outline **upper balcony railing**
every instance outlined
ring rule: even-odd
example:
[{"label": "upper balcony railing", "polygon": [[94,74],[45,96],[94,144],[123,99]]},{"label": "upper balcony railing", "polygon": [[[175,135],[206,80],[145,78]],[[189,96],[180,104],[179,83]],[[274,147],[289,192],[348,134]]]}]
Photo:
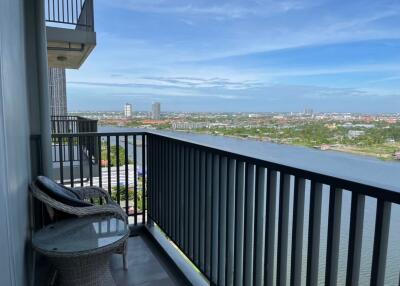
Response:
[{"label": "upper balcony railing", "polygon": [[46,22],[54,24],[60,27],[74,29],[79,30],[94,31],[94,25],[93,0],[45,0],[45,12]]},{"label": "upper balcony railing", "polygon": [[[90,177],[88,182],[84,182],[81,175],[84,168],[93,168],[93,165],[79,165],[80,172],[71,171],[67,179],[61,175],[61,182],[70,185],[97,185],[107,189],[134,219],[134,223],[154,222],[187,257],[213,285],[345,285],[384,285],[389,266],[393,285],[398,285],[400,264],[387,264],[388,258],[389,233],[398,232],[400,216],[392,215],[392,209],[398,212],[400,204],[400,190],[333,176],[247,156],[161,134],[148,132],[126,132],[121,133],[99,133],[55,134],[52,139],[59,142],[90,138],[89,142],[97,142],[100,161],[98,177]],[[371,234],[371,243],[366,243],[366,203],[368,207],[368,219],[372,219]]]},{"label": "upper balcony railing", "polygon": [[61,133],[74,133],[93,132],[97,132],[97,120],[90,119],[78,116],[51,116],[51,126],[52,134]]},{"label": "upper balcony railing", "polygon": [[[89,161],[94,164],[98,164],[97,154],[98,144],[91,142],[86,138],[80,138],[80,140],[74,140],[70,142],[63,140],[59,142],[52,139],[52,162],[60,162],[60,160],[72,160],[72,165],[81,164],[85,164]],[[52,134],[70,134],[92,132],[97,132],[97,120],[94,120],[78,116],[51,116],[51,126]],[[72,147],[72,151],[68,150]]]}]

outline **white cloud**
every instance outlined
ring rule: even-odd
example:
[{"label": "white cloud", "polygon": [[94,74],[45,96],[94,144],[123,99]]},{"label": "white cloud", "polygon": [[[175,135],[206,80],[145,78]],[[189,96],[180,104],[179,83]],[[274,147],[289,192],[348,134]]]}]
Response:
[{"label": "white cloud", "polygon": [[203,1],[199,0],[193,1],[182,1],[146,0],[142,1],[132,0],[114,0],[108,4],[138,12],[157,13],[169,14],[198,15],[219,17],[228,18],[241,18],[249,16],[266,16],[278,13],[286,12],[294,10],[302,10],[319,4],[318,1],[280,0],[282,1],[260,0],[232,1]]}]

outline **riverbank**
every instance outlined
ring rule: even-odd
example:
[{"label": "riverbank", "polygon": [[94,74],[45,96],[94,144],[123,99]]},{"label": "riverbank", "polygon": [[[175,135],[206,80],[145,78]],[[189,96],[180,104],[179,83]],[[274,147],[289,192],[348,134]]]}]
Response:
[{"label": "riverbank", "polygon": [[263,142],[267,142],[285,145],[294,146],[300,146],[308,148],[312,148],[317,149],[323,151],[328,151],[328,150],[358,155],[371,157],[386,161],[400,162],[400,160],[395,158],[395,152],[400,150],[400,144],[387,144],[367,146],[357,146],[351,145],[333,144],[331,145],[327,144],[323,144],[319,146],[314,146],[312,147],[306,144],[302,144],[297,142],[294,144],[289,143],[286,139],[285,142],[278,140],[274,140],[267,138],[258,137],[252,136],[245,137],[236,135],[217,134],[208,132],[186,131],[173,131],[175,132],[179,132],[197,134],[203,134],[210,135],[214,136],[227,137],[244,140],[253,140]]}]

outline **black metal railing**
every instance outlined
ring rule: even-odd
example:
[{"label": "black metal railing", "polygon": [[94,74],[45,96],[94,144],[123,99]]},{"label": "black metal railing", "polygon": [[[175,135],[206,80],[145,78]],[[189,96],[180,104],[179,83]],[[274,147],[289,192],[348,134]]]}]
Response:
[{"label": "black metal railing", "polygon": [[[207,278],[214,285],[299,285],[303,282],[307,285],[358,285],[359,279],[363,278],[370,285],[384,285],[389,234],[389,230],[397,232],[398,229],[389,228],[391,219],[400,220],[400,217],[391,217],[391,207],[400,205],[400,191],[361,183],[266,161],[160,135],[148,134],[148,215]],[[366,198],[375,202],[375,208],[372,244],[369,273],[360,278],[360,266],[368,262],[368,255],[362,255],[364,215]],[[348,229],[341,226],[345,202],[350,208]],[[344,249],[348,250],[345,259],[347,265],[340,273],[339,254]],[[397,284],[400,267],[398,264],[394,274]],[[323,209],[323,196],[326,200],[328,207]],[[321,246],[323,234],[326,248]],[[347,237],[347,243],[342,243],[343,236]],[[327,218],[324,225],[322,221],[323,216]]]},{"label": "black metal railing", "polygon": [[[66,140],[58,141],[52,140],[52,162],[59,162],[62,154],[63,159],[68,161],[71,159],[74,161],[91,160],[95,165],[97,162],[97,155],[96,157],[98,147],[96,143],[89,142],[89,138],[81,138],[78,140],[73,140],[72,143]],[[69,134],[93,132],[97,132],[98,129],[97,124],[97,120],[94,120],[78,116],[51,116],[51,124],[52,134]],[[72,144],[72,152],[68,151]],[[69,156],[73,156],[70,159]]]},{"label": "black metal railing", "polygon": [[94,21],[93,4],[93,0],[45,0],[45,12],[46,22],[50,23],[61,24],[62,27],[67,26],[77,30],[81,30],[94,31]]},{"label": "black metal railing", "polygon": [[[146,139],[145,133],[137,132],[123,133],[97,133],[53,134],[52,139],[55,146],[62,146],[58,149],[57,161],[53,163],[56,178],[63,184],[72,187],[89,185],[102,187],[107,190],[114,200],[118,202],[125,210],[128,215],[133,218],[132,223],[146,222],[146,160],[147,156]],[[85,161],[84,158],[91,155],[85,154],[80,142],[85,142],[88,150],[96,150],[91,159]]]},{"label": "black metal railing", "polygon": [[[60,166],[67,164],[70,171],[60,175],[60,182],[69,186],[86,185],[97,185],[106,189],[133,219],[132,223],[154,222],[213,285],[358,285],[362,278],[362,285],[384,285],[388,254],[389,232],[398,232],[390,224],[398,225],[400,217],[391,215],[393,207],[399,211],[400,199],[399,190],[337,177],[238,154],[153,132],[110,133],[53,134],[53,140],[60,142],[67,141],[69,146],[83,138],[98,144],[99,165],[86,165],[79,161],[76,168],[61,155]],[[366,201],[373,203],[371,234],[370,257],[363,250]],[[397,284],[400,265],[390,265]],[[84,169],[89,170],[89,180],[84,181]],[[360,274],[361,267],[369,262],[370,266]],[[94,176],[94,168],[98,168],[98,175]],[[348,213],[348,224],[343,222]],[[339,259],[342,254],[344,263]],[[71,146],[69,152],[75,152]]]},{"label": "black metal railing", "polygon": [[93,132],[97,132],[97,125],[98,121],[93,119],[89,119],[84,117],[78,116],[51,116],[51,126],[52,134],[61,133],[76,133]]}]

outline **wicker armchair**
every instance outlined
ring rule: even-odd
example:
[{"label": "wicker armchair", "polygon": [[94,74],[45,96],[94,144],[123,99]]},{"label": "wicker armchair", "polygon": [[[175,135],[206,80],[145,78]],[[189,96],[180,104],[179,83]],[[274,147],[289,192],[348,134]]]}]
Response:
[{"label": "wicker armchair", "polygon": [[[57,186],[62,187],[67,192],[69,192],[76,196],[85,206],[74,206],[56,199],[45,192],[42,188],[40,184],[38,184],[38,179],[42,179],[51,180],[44,177],[38,177],[35,181],[31,183],[30,188],[32,195],[37,199],[46,205],[49,214],[52,219],[55,217],[55,213],[57,212],[74,216],[80,217],[105,214],[106,215],[111,215],[123,220],[128,224],[128,217],[125,212],[120,206],[120,205],[113,201],[109,195],[104,189],[94,186],[70,188],[57,184]],[[116,249],[116,253],[123,255],[123,266],[126,271],[127,267],[127,241],[120,248]],[[102,202],[102,204],[91,204],[94,199]]]}]

